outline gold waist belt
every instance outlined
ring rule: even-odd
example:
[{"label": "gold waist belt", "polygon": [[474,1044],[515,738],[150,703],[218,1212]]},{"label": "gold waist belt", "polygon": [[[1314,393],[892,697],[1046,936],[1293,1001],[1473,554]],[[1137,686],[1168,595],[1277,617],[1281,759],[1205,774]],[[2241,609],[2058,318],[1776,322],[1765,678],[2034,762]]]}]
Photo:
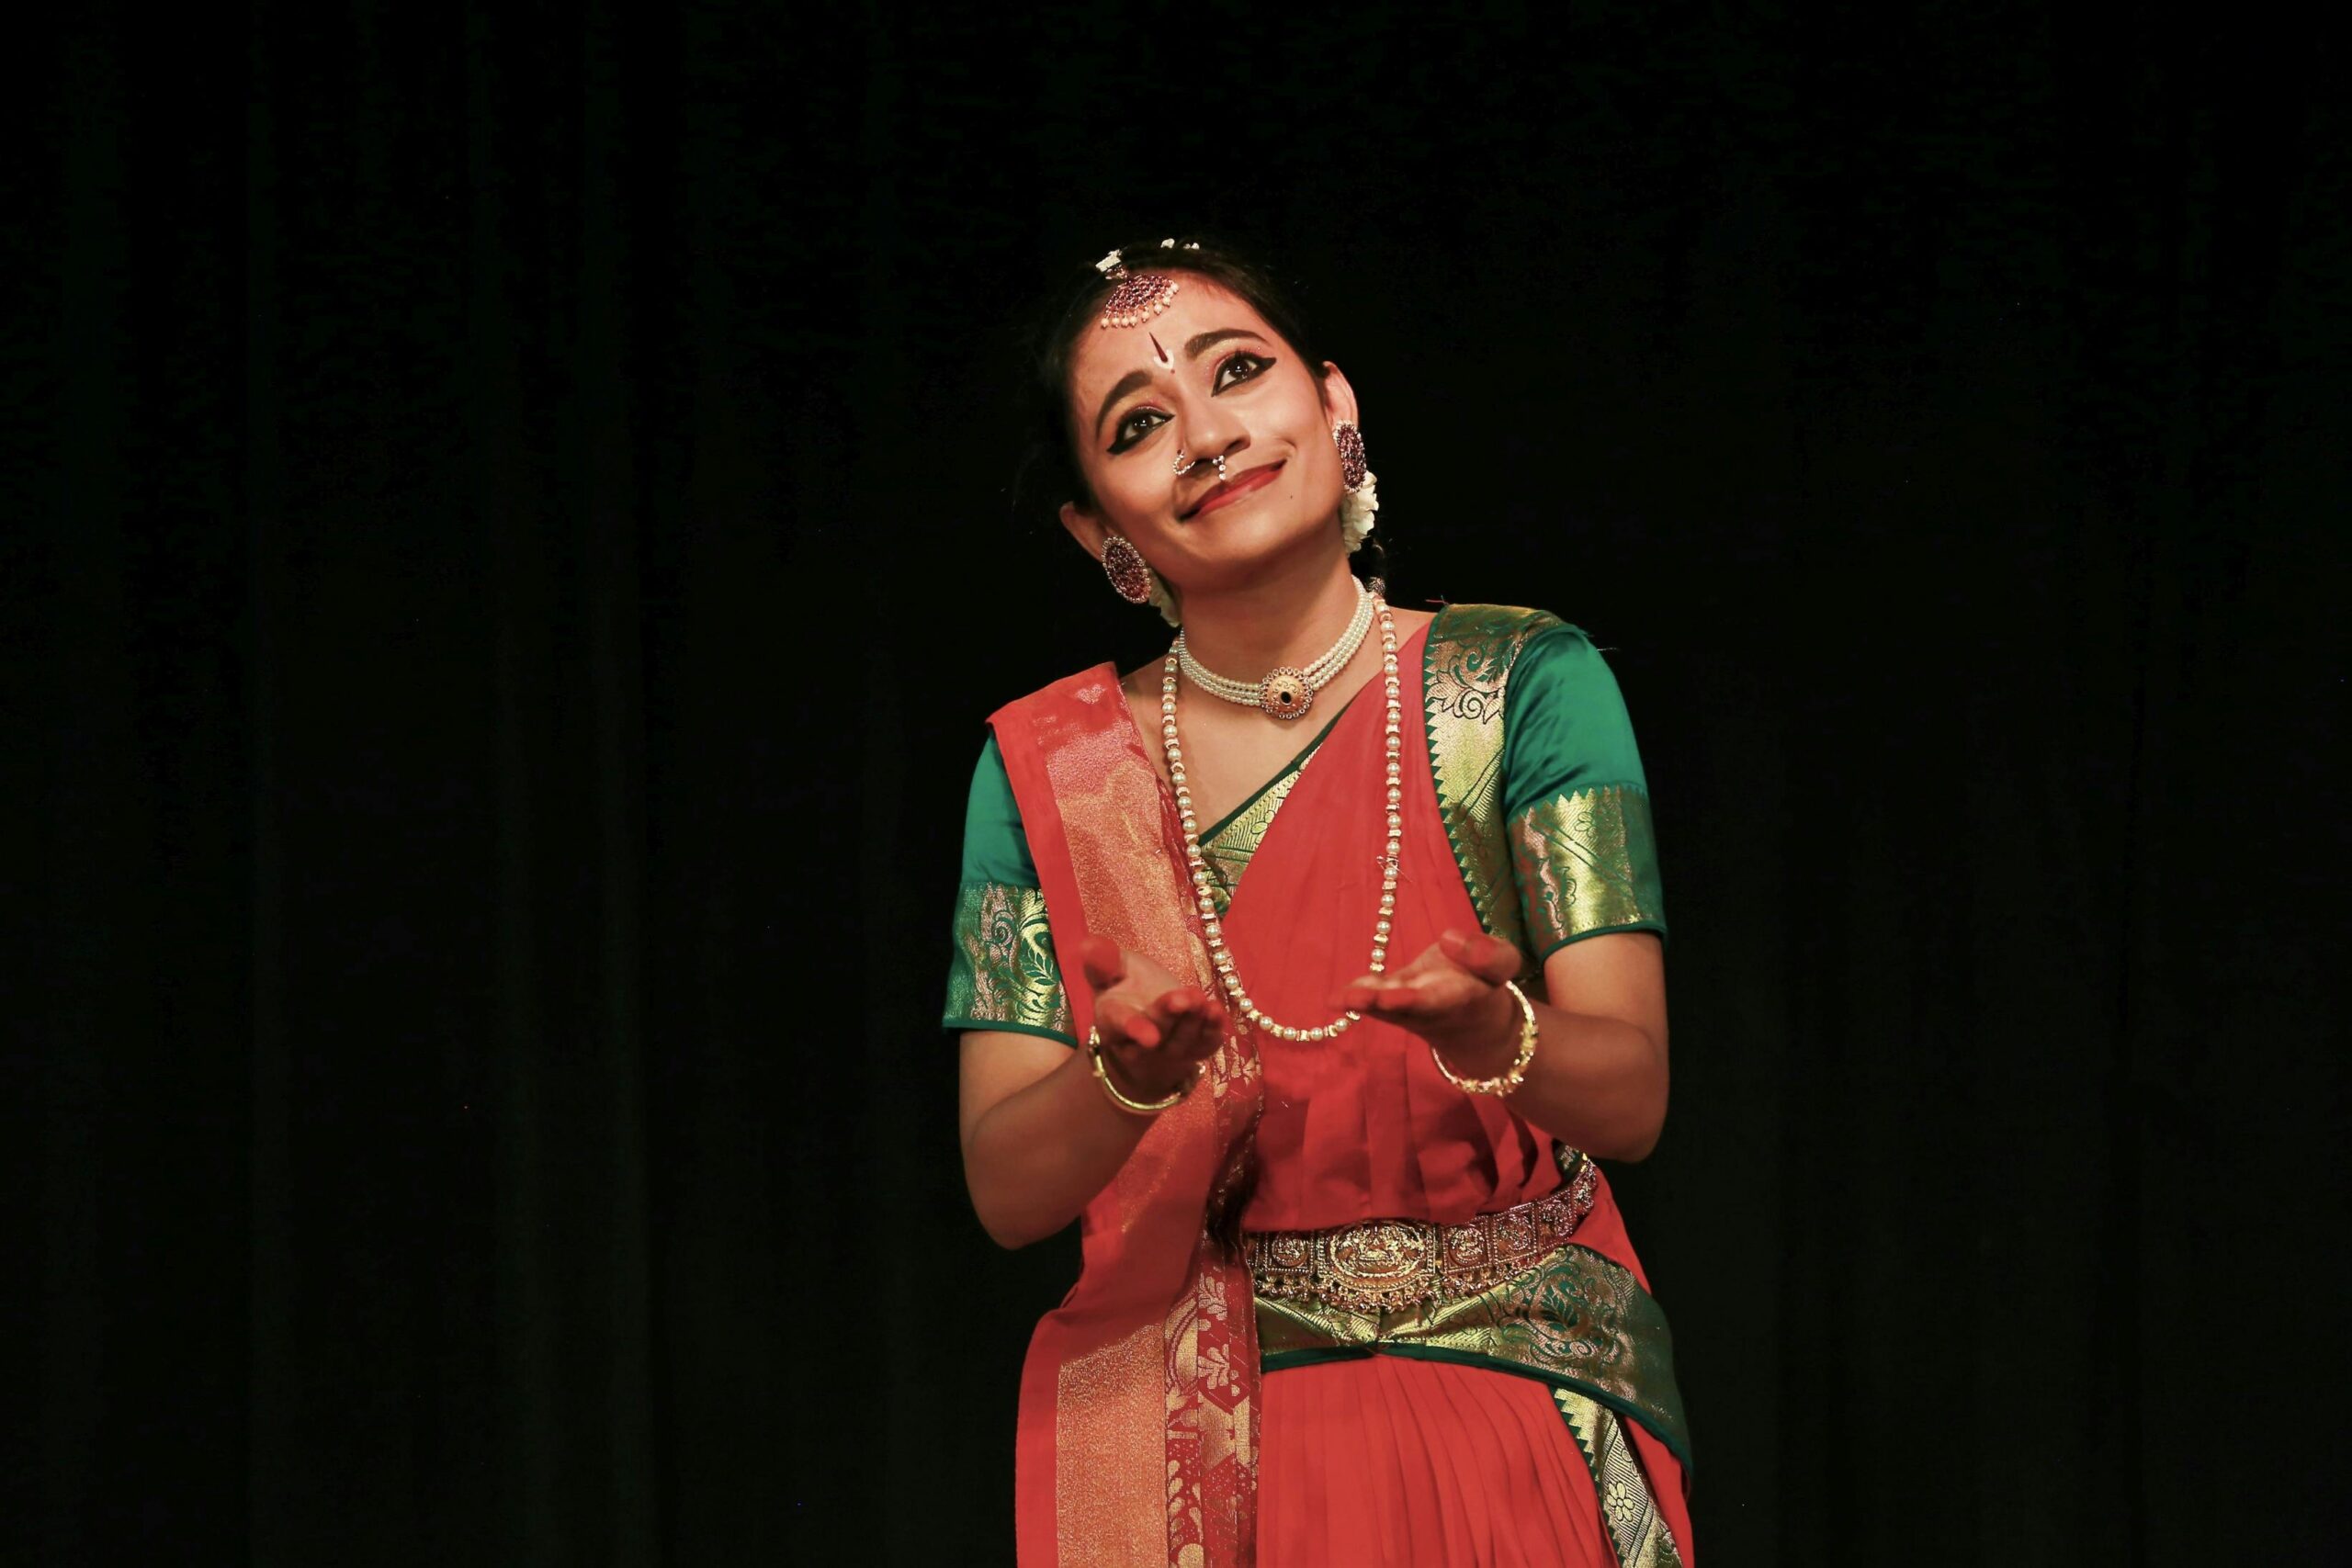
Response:
[{"label": "gold waist belt", "polygon": [[1599,1174],[1589,1157],[1578,1155],[1567,1168],[1564,1186],[1545,1197],[1461,1224],[1391,1219],[1364,1221],[1321,1230],[1245,1232],[1242,1247],[1259,1295],[1315,1302],[1362,1314],[1385,1314],[1417,1303],[1475,1294],[1543,1262],[1570,1238],[1595,1201]]}]

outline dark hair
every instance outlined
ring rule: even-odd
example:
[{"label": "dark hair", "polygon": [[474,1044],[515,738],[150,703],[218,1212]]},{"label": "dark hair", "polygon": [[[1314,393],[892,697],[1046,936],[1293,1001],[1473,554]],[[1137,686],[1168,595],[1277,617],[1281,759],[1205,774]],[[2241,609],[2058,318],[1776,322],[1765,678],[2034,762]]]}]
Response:
[{"label": "dark hair", "polygon": [[[1069,408],[1069,378],[1071,359],[1080,334],[1099,319],[1102,301],[1115,285],[1090,265],[1049,300],[1031,331],[1028,441],[1015,489],[1016,498],[1041,492],[1047,506],[1092,501],[1076,454]],[[1229,246],[1209,239],[1179,238],[1176,248],[1164,248],[1154,239],[1118,247],[1130,271],[1182,272],[1208,278],[1250,304],[1320,380],[1324,360],[1311,348],[1298,310],[1268,271]]]}]

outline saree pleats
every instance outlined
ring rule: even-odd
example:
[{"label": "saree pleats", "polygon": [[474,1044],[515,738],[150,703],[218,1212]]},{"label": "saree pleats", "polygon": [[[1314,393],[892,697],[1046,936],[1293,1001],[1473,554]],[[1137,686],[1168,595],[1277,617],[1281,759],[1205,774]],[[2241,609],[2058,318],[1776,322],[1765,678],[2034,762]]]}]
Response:
[{"label": "saree pleats", "polygon": [[1592,1476],[1545,1385],[1462,1365],[1374,1356],[1291,1369],[1264,1379],[1260,1534],[1262,1562],[1288,1568],[1426,1568],[1430,1565],[1490,1565],[1494,1568],[1614,1568],[1617,1562],[1598,1506]]}]

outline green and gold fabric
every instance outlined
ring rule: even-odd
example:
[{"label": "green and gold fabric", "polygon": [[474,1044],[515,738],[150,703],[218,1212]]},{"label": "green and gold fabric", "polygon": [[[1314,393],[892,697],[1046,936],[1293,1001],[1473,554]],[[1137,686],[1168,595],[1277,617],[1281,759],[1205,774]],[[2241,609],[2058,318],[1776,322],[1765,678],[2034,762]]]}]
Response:
[{"label": "green and gold fabric", "polygon": [[1263,1373],[1334,1359],[1381,1354],[1475,1366],[1544,1382],[1593,1476],[1602,1518],[1622,1568],[1679,1568],[1681,1559],[1624,1423],[1637,1420],[1687,1467],[1691,1463],[1684,1416],[1671,1368],[1671,1337],[1663,1312],[1629,1269],[1598,1252],[1571,1243],[1523,1273],[1474,1293],[1374,1314],[1319,1302],[1259,1294],[1256,1308]]},{"label": "green and gold fabric", "polygon": [[[1506,606],[1451,605],[1438,615],[1423,649],[1426,734],[1440,808],[1457,864],[1485,929],[1521,946],[1532,973],[1560,945],[1611,931],[1667,931],[1647,788],[1627,710],[1609,665],[1586,633],[1544,612]],[[994,737],[984,744],[969,793],[944,1028],[1015,1030],[1075,1043],[1037,878]],[[1320,739],[1321,733],[1257,793],[1202,835],[1221,912]]]},{"label": "green and gold fabric", "polygon": [[1521,948],[1532,971],[1560,945],[1611,931],[1667,931],[1647,787],[1628,713],[1612,672],[1587,634],[1544,612],[1506,606],[1456,605],[1439,614],[1424,649],[1424,679],[1428,747],[1440,807],[1460,871],[1485,929]]},{"label": "green and gold fabric", "polygon": [[1002,759],[992,734],[983,750],[969,793],[944,1027],[950,1030],[984,1029],[1039,1034],[1076,1045],[1063,977],[1048,931],[1045,902]]}]

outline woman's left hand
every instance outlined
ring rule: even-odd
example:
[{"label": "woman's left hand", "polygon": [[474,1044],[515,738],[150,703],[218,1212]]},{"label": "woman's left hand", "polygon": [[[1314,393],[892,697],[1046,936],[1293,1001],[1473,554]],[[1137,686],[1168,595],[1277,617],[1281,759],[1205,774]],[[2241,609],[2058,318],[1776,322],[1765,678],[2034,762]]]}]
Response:
[{"label": "woman's left hand", "polygon": [[1330,1004],[1400,1026],[1424,1038],[1460,1077],[1489,1077],[1506,1071],[1519,1053],[1518,1005],[1503,987],[1520,973],[1522,956],[1512,944],[1486,934],[1448,930],[1406,967],[1360,977],[1345,986]]}]

